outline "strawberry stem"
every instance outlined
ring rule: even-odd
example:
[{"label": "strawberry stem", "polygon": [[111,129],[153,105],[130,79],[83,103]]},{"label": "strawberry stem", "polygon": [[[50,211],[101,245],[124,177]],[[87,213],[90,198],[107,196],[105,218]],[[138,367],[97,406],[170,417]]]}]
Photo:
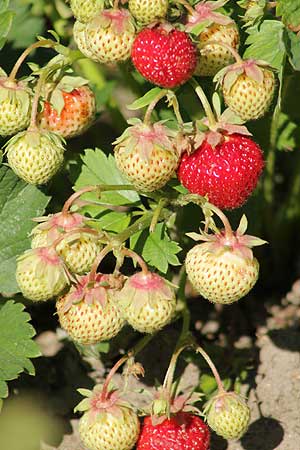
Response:
[{"label": "strawberry stem", "polygon": [[183,5],[190,14],[194,14],[195,11],[193,7],[189,4],[187,0],[176,0],[175,3]]},{"label": "strawberry stem", "polygon": [[201,354],[201,355],[205,360],[209,366],[213,374],[218,386],[219,394],[224,394],[226,391],[222,382],[219,374],[214,364],[209,356],[204,350],[202,347],[198,346],[196,349],[196,352]]},{"label": "strawberry stem", "polygon": [[70,231],[66,233],[64,233],[52,243],[50,247],[54,248],[55,252],[56,250],[56,248],[62,241],[71,236],[79,233],[83,233],[90,234],[96,236],[100,236],[99,232],[96,230],[92,228],[84,227],[80,228],[77,228]]},{"label": "strawberry stem", "polygon": [[174,395],[176,393],[172,393],[172,391],[173,382],[176,366],[177,361],[180,355],[185,349],[191,345],[192,344],[185,344],[180,347],[180,348],[176,349],[172,356],[169,366],[164,379],[163,386],[164,391],[167,393],[169,399],[171,400],[172,398],[172,394]]},{"label": "strawberry stem", "polygon": [[142,270],[142,272],[144,275],[148,275],[149,274],[149,270],[147,265],[143,258],[135,252],[129,249],[125,248],[122,249],[122,254],[130,258],[134,261],[138,263]]},{"label": "strawberry stem", "polygon": [[234,48],[227,44],[219,41],[215,41],[213,40],[208,42],[200,45],[200,50],[205,47],[211,45],[217,45],[227,49],[228,50],[229,50],[232,55],[235,59],[238,64],[242,64],[244,62],[240,55],[239,54]]},{"label": "strawberry stem", "polygon": [[119,0],[114,0],[113,9],[118,9],[119,7]]},{"label": "strawberry stem", "polygon": [[193,77],[190,81],[190,83],[193,87],[202,104],[203,108],[208,119],[210,127],[214,127],[217,123],[217,122],[210,104],[202,88]]},{"label": "strawberry stem", "polygon": [[101,262],[105,257],[106,255],[112,251],[112,246],[109,244],[105,246],[97,256],[93,264],[89,275],[89,279],[90,281],[94,281],[96,277],[98,267]]},{"label": "strawberry stem", "polygon": [[152,233],[154,232],[160,216],[163,209],[168,202],[166,199],[162,198],[159,201],[157,206],[154,212],[149,229],[150,233]]},{"label": "strawberry stem", "polygon": [[35,92],[32,105],[31,117],[30,124],[28,130],[33,132],[38,130],[37,121],[38,107],[41,94],[43,86],[46,81],[48,76],[48,72],[47,71],[43,71],[39,78],[38,82],[35,89]]},{"label": "strawberry stem", "polygon": [[33,44],[26,49],[24,51],[20,56],[16,62],[8,78],[9,83],[10,82],[15,82],[15,79],[17,75],[17,73],[24,61],[31,52],[35,49],[41,47],[53,47],[58,44],[57,43],[49,39],[44,39]]},{"label": "strawberry stem", "polygon": [[145,124],[149,126],[151,125],[151,116],[157,103],[164,97],[165,97],[168,91],[165,89],[163,89],[155,98],[149,105],[145,114],[144,121]]},{"label": "strawberry stem", "polygon": [[216,206],[209,203],[205,205],[220,218],[224,226],[226,237],[231,238],[234,236],[232,229],[232,228],[228,219],[224,213],[217,207]]},{"label": "strawberry stem", "polygon": [[184,125],[184,122],[182,117],[180,111],[178,100],[175,94],[172,98],[172,105],[177,121],[180,128]]}]

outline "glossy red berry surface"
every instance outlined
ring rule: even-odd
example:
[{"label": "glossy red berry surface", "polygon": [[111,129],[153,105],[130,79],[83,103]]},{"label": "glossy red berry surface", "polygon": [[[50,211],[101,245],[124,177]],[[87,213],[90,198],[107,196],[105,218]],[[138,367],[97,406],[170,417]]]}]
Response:
[{"label": "glossy red berry surface", "polygon": [[193,74],[195,70],[197,62],[197,56],[195,47],[187,33],[174,29],[167,31],[163,28],[160,27],[156,28],[146,28],[137,35],[133,44],[131,56],[133,63],[138,71],[148,80],[152,83],[167,88],[172,88],[180,85],[186,82]]},{"label": "glossy red berry surface", "polygon": [[210,442],[210,433],[207,426],[200,417],[184,412],[178,414],[170,419],[166,419],[163,423],[155,426],[152,425],[151,417],[145,417],[139,440],[137,446],[137,450],[208,450]]},{"label": "glossy red berry surface", "polygon": [[192,193],[203,196],[207,195],[210,202],[221,208],[230,209],[236,208],[242,205],[252,193],[256,186],[264,166],[263,153],[259,146],[253,140],[238,134],[226,136],[224,142],[218,145],[214,148],[205,141],[192,155],[184,154],[178,170],[178,177],[181,183]]}]

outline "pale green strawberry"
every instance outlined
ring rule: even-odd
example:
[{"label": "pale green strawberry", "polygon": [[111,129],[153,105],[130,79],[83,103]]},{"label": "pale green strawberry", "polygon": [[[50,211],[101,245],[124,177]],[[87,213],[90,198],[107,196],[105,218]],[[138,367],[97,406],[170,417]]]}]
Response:
[{"label": "pale green strawberry", "polygon": [[32,95],[22,82],[9,82],[7,77],[0,77],[0,136],[11,136],[23,130],[29,126],[30,118]]},{"label": "pale green strawberry", "polygon": [[64,147],[61,139],[55,134],[50,132],[28,131],[19,133],[15,136],[6,144],[5,149],[9,165],[16,174],[25,181],[30,184],[38,185],[47,183],[58,171],[62,165],[64,160]]},{"label": "pale green strawberry", "polygon": [[77,20],[74,24],[73,29],[73,36],[78,48],[84,56],[95,61],[99,60],[97,58],[93,56],[93,52],[89,48],[87,40],[86,35],[87,24],[82,23]]},{"label": "pale green strawberry", "polygon": [[70,5],[73,13],[76,19],[83,23],[86,23],[93,19],[97,14],[101,12],[104,6],[104,0],[70,0]]},{"label": "pale green strawberry", "polygon": [[169,5],[169,0],[129,0],[128,6],[131,13],[135,18],[138,21],[144,25],[150,24],[161,19],[165,18],[167,14]]},{"label": "pale green strawberry", "polygon": [[233,392],[220,392],[210,400],[206,409],[207,413],[207,422],[211,429],[215,431],[219,435],[228,440],[236,440],[241,438],[247,431],[250,419],[250,409],[242,398],[237,394]]},{"label": "pale green strawberry", "polygon": [[223,46],[214,43],[210,44],[210,42],[218,42],[229,46],[236,50],[239,48],[239,33],[237,25],[230,17],[218,12],[218,9],[228,2],[226,0],[213,1],[201,1],[195,7],[193,14],[189,14],[186,26],[186,30],[197,36],[198,42],[199,56],[195,74],[199,76],[214,76],[220,70],[233,62],[234,58],[229,49]]},{"label": "pale green strawberry", "polygon": [[120,393],[111,387],[103,396],[102,385],[96,385],[92,392],[85,389],[78,390],[81,394],[87,397],[74,410],[85,412],[79,422],[79,434],[84,445],[90,450],[130,450],[134,448],[139,436],[140,429],[140,425],[138,417],[129,404],[122,399]]},{"label": "pale green strawberry", "polygon": [[129,277],[124,286],[121,290],[115,293],[114,300],[120,309],[123,316],[130,325],[139,332],[146,333],[153,333],[161,329],[171,321],[174,315],[176,307],[176,299],[174,290],[166,280],[154,273],[145,274],[142,272]]},{"label": "pale green strawberry", "polygon": [[65,266],[63,262],[53,248],[48,248],[44,247],[27,251],[17,259],[16,279],[23,296],[33,301],[46,301],[58,295],[66,288],[69,283],[69,280]]},{"label": "pale green strawberry", "polygon": [[[69,234],[56,246],[56,250],[63,260],[70,271],[75,274],[84,274],[91,270],[92,265],[103,246],[98,242],[99,236],[94,229],[90,229],[91,233],[87,232],[88,227],[86,217],[77,213],[67,212],[61,212],[47,217],[37,218],[36,221],[42,222],[33,229],[31,233],[32,238],[31,245],[32,249],[51,245],[65,234]],[[81,233],[80,228],[85,228]]]},{"label": "pale green strawberry", "polygon": [[92,22],[89,23],[85,31],[86,42],[89,49],[92,53],[94,59],[101,63],[113,63],[127,60],[130,57],[132,45],[135,37],[135,29],[132,18],[128,10],[124,9],[105,9],[102,13],[95,17]]},{"label": "pale green strawberry", "polygon": [[193,239],[207,241],[193,247],[187,254],[185,264],[188,277],[194,288],[205,298],[214,303],[229,304],[239,300],[247,294],[253,287],[258,279],[259,271],[259,264],[256,258],[253,257],[253,253],[251,247],[264,244],[265,242],[258,238],[244,234],[246,230],[246,219],[244,215],[241,224],[236,232],[232,232],[230,235],[223,230],[215,234],[202,233],[199,235],[193,233],[189,234]]},{"label": "pale green strawberry", "polygon": [[221,87],[225,102],[229,107],[233,111],[245,121],[255,120],[265,115],[273,99],[276,85],[274,73],[269,68],[267,63],[263,61],[250,60],[246,60],[227,67],[221,71],[216,75],[215,79]]},{"label": "pale green strawberry", "polygon": [[70,292],[58,300],[56,305],[57,311],[61,326],[67,331],[73,340],[84,345],[89,345],[108,340],[117,335],[123,327],[125,322],[118,308],[111,300],[111,296],[114,295],[114,291],[110,284],[113,277],[108,275],[97,274],[93,282],[88,275],[78,278],[78,283],[71,288]]},{"label": "pale green strawberry", "polygon": [[134,186],[138,190],[146,192],[152,192],[163,187],[172,178],[175,173],[179,163],[179,153],[176,144],[176,133],[159,122],[152,125],[147,125],[141,122],[136,125],[127,128],[123,135],[116,140],[115,155],[116,163],[119,169]]}]

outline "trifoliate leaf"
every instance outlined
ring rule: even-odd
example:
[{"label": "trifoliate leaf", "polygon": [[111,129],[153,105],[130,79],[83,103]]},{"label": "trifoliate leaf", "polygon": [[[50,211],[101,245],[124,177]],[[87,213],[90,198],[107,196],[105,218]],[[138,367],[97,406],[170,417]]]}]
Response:
[{"label": "trifoliate leaf", "polygon": [[177,254],[181,251],[181,247],[176,242],[171,240],[167,234],[165,224],[160,223],[156,226],[155,231],[150,234],[148,230],[135,234],[131,239],[131,247],[145,259],[147,263],[161,272],[165,274],[168,270],[169,265],[176,266],[180,264]]},{"label": "trifoliate leaf", "polygon": [[30,315],[24,311],[24,305],[20,303],[16,303],[12,300],[8,300],[0,303],[0,392],[0,397],[3,398],[7,397],[8,393],[7,381],[17,378],[19,374],[25,370],[31,375],[35,373],[33,365],[29,358],[35,358],[41,355],[38,345],[31,339],[35,334],[34,328],[28,323],[30,319]]},{"label": "trifoliate leaf", "polygon": [[264,60],[276,69],[280,70],[286,51],[285,52],[284,36],[284,26],[281,21],[269,20],[265,20],[258,29],[256,27],[246,40],[245,44],[249,46],[246,50],[243,56],[244,58]]},{"label": "trifoliate leaf", "polygon": [[1,167],[0,172],[0,219],[2,227],[0,238],[0,293],[12,294],[20,291],[15,280],[16,261],[16,257],[30,247],[29,233],[35,225],[31,219],[38,216],[42,216],[47,205],[50,199],[44,193],[34,186],[27,184],[16,176],[11,169],[5,167]]}]

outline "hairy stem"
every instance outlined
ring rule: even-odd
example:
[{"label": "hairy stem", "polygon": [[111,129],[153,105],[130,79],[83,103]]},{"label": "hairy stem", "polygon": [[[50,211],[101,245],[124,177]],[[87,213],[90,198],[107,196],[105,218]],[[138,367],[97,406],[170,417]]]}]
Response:
[{"label": "hairy stem", "polygon": [[216,120],[213,111],[209,102],[201,86],[198,84],[196,80],[192,78],[190,81],[190,83],[193,87],[202,104],[204,110],[209,122],[209,125],[212,127],[216,125]]},{"label": "hairy stem", "polygon": [[141,268],[144,275],[148,275],[149,274],[149,270],[147,265],[143,258],[135,252],[129,249],[125,248],[123,248],[122,251],[122,253],[126,256],[130,258],[134,261],[138,263]]},{"label": "hairy stem", "polygon": [[38,129],[37,122],[37,118],[39,102],[43,87],[46,81],[48,76],[48,72],[44,71],[40,76],[37,84],[35,90],[35,92],[32,105],[31,116],[30,124],[28,130],[29,131],[37,131]]},{"label": "hairy stem", "polygon": [[96,258],[93,264],[89,275],[89,279],[90,281],[94,281],[96,277],[98,267],[101,262],[105,257],[106,255],[112,251],[112,246],[109,244],[102,249]]},{"label": "hairy stem", "polygon": [[18,72],[21,66],[29,54],[35,49],[41,47],[53,47],[58,44],[52,40],[46,39],[37,42],[33,44],[26,49],[24,51],[20,56],[16,62],[8,78],[9,83],[10,82],[14,82]]},{"label": "hairy stem", "polygon": [[164,207],[167,203],[168,202],[167,200],[162,198],[163,199],[160,199],[156,208],[154,211],[149,230],[151,234],[152,233],[154,232],[160,216],[162,211]]},{"label": "hairy stem", "polygon": [[176,0],[175,3],[183,5],[190,14],[193,15],[195,11],[194,9],[187,0]]},{"label": "hairy stem", "polygon": [[151,116],[158,102],[166,95],[168,91],[165,89],[163,89],[155,98],[149,105],[146,112],[144,119],[144,123],[149,126],[150,124],[151,126]]},{"label": "hairy stem", "polygon": [[208,46],[213,45],[217,45],[227,49],[232,55],[235,58],[236,62],[240,64],[243,63],[243,60],[239,54],[234,48],[227,44],[219,41],[215,41],[213,40],[203,44],[200,44],[200,49],[202,49]]},{"label": "hairy stem", "polygon": [[209,366],[214,376],[218,386],[219,393],[221,394],[226,392],[223,384],[219,374],[214,364],[209,356],[204,350],[202,347],[198,346],[196,349],[196,352],[201,354],[201,355],[205,360]]}]

